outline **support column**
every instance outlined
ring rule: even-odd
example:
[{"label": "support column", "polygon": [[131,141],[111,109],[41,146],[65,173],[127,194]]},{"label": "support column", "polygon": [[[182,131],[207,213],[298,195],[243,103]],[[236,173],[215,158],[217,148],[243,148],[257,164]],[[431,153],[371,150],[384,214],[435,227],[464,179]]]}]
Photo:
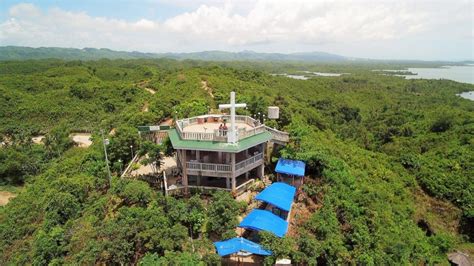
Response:
[{"label": "support column", "polygon": [[231,188],[230,182],[231,184],[230,180],[231,178],[230,177],[226,177],[226,188],[229,189]]},{"label": "support column", "polygon": [[183,168],[182,171],[183,175],[182,180],[183,185],[185,188],[185,194],[188,194],[188,179],[186,163],[187,162],[186,155],[186,150],[182,150],[182,164]]},{"label": "support column", "polygon": [[232,192],[235,192],[236,190],[236,171],[235,167],[236,161],[236,155],[235,153],[231,153],[231,168],[232,174],[231,172],[232,184]]},{"label": "support column", "polygon": [[273,150],[273,149],[269,148],[274,146],[272,145],[267,145],[271,143],[272,142],[268,142],[268,144],[266,143],[262,143],[262,147],[261,147],[264,157],[264,161],[268,162],[269,164],[271,161],[271,157]]},{"label": "support column", "polygon": [[196,159],[199,163],[200,161],[200,152],[198,149],[196,152]]},{"label": "support column", "polygon": [[258,172],[259,176],[263,181],[264,175],[264,164],[262,163],[259,167]]},{"label": "support column", "polygon": [[222,160],[222,152],[218,152],[218,161],[220,165],[223,161]]}]

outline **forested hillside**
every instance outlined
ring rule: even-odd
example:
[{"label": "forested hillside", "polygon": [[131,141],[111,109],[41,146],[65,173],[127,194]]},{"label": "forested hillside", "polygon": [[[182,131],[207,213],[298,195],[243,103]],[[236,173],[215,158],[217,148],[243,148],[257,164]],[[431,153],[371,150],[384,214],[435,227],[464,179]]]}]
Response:
[{"label": "forested hillside", "polygon": [[[474,90],[474,86],[446,80],[406,80],[400,77],[380,75],[370,70],[381,67],[368,64],[252,64],[232,62],[212,63],[163,59],[142,59],[138,60],[63,61],[59,60],[4,61],[0,63],[0,162],[0,182],[4,185],[24,186],[20,194],[4,207],[0,207],[0,265],[45,264],[144,264],[177,262],[195,264],[219,264],[212,242],[232,237],[238,216],[248,207],[225,193],[217,193],[209,197],[172,198],[164,196],[146,182],[116,178],[119,168],[131,157],[129,145],[150,149],[150,143],[140,143],[136,126],[155,124],[166,118],[203,114],[228,99],[229,92],[235,89],[239,101],[248,103],[247,114],[265,111],[268,105],[280,106],[280,119],[268,125],[290,132],[291,142],[278,155],[307,161],[308,181],[296,203],[300,214],[296,217],[294,232],[281,239],[262,233],[261,240],[274,254],[264,261],[271,264],[276,258],[289,257],[292,261],[312,265],[316,263],[385,265],[406,264],[447,264],[447,253],[455,249],[473,254],[474,194],[474,102],[455,96],[461,92]],[[339,77],[319,77],[306,80],[297,80],[269,74],[302,70],[350,73]],[[106,134],[112,131],[110,149],[113,179],[108,181],[100,136],[101,129]],[[92,132],[94,143],[90,148],[76,148],[68,137],[70,132]],[[45,135],[44,145],[32,144],[31,137]],[[212,94],[202,88],[202,80],[212,89]]]},{"label": "forested hillside", "polygon": [[321,52],[295,53],[290,54],[274,53],[259,53],[251,51],[234,52],[218,51],[210,51],[186,53],[152,53],[134,52],[116,51],[104,48],[99,49],[93,48],[82,48],[84,49],[70,48],[42,47],[37,48],[13,46],[0,47],[0,60],[17,60],[40,59],[47,59],[82,60],[115,59],[149,59],[156,58],[186,59],[199,60],[224,61],[249,61],[306,61],[313,62],[317,61],[322,62],[331,62],[346,61],[350,59],[346,57],[338,55]]}]

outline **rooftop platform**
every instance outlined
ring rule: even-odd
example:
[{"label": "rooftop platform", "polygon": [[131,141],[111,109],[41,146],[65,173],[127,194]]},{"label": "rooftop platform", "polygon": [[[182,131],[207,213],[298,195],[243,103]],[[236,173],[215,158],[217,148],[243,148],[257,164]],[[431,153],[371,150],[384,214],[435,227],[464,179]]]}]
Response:
[{"label": "rooftop platform", "polygon": [[240,141],[235,144],[231,144],[226,142],[220,141],[211,141],[189,140],[182,139],[179,134],[178,129],[172,129],[167,132],[172,143],[174,149],[193,150],[207,151],[226,152],[237,153],[255,146],[259,144],[264,143],[272,139],[272,134],[266,131],[251,136],[244,139]]},{"label": "rooftop platform", "polygon": [[[219,130],[219,126],[224,124],[223,123],[222,118],[210,116],[208,116],[206,120],[206,118],[200,121],[203,123],[191,124],[190,124],[182,128],[183,132],[192,132],[196,133],[205,132],[203,133],[215,132]],[[236,121],[236,126],[238,130],[250,130],[255,128],[255,126],[254,125],[250,125],[243,121]],[[230,126],[228,120],[227,119],[226,124],[229,128]],[[199,122],[199,117],[198,120]]]},{"label": "rooftop platform", "polygon": [[[211,114],[189,118],[178,120],[176,122],[176,128],[181,139],[188,140],[210,141],[223,142],[227,142],[227,133],[230,128],[230,115],[214,115]],[[238,141],[266,131],[265,126],[258,121],[248,116],[235,116],[235,122]],[[224,125],[228,128],[219,130],[220,125]]]}]

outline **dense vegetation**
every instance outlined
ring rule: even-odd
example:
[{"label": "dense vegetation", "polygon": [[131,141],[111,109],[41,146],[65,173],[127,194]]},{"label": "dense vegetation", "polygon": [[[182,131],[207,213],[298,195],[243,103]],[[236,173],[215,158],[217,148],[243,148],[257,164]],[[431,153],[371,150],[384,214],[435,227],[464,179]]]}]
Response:
[{"label": "dense vegetation", "polygon": [[93,48],[86,48],[82,49],[70,48],[40,47],[38,48],[11,46],[0,47],[0,60],[14,60],[37,59],[53,59],[51,58],[70,60],[83,60],[112,59],[156,59],[160,58],[183,59],[221,61],[243,60],[258,61],[316,61],[332,62],[339,61],[346,61],[350,59],[338,55],[321,52],[297,53],[290,54],[270,53],[259,53],[251,51],[234,52],[216,51],[209,51],[189,53],[151,53],[116,51],[104,48],[99,49]]},{"label": "dense vegetation", "polygon": [[[0,136],[5,143],[0,149],[0,182],[27,186],[23,192],[0,211],[0,264],[19,264],[168,263],[172,260],[196,264],[219,262],[211,242],[233,236],[238,215],[245,209],[227,194],[218,193],[209,198],[196,196],[185,199],[166,198],[144,181],[113,179],[109,182],[101,149],[100,132],[114,131],[109,144],[113,176],[130,157],[130,144],[159,156],[159,147],[140,141],[134,128],[139,125],[154,124],[167,117],[201,114],[227,100],[230,91],[235,89],[239,101],[247,102],[250,108],[239,112],[250,114],[265,111],[268,105],[279,105],[281,118],[268,124],[290,132],[291,144],[278,152],[284,156],[306,160],[309,177],[298,203],[310,213],[296,217],[296,232],[280,240],[266,233],[260,236],[263,244],[275,252],[266,262],[285,256],[302,263],[421,264],[446,263],[446,252],[456,248],[472,253],[474,209],[474,103],[454,95],[462,91],[474,90],[474,86],[443,80],[405,80],[398,77],[378,75],[369,70],[380,66],[342,64],[328,65],[272,64],[214,63],[161,60],[101,60],[92,62],[49,60],[0,63]],[[340,71],[352,74],[339,77],[322,77],[303,81],[267,75],[275,71]],[[87,149],[74,147],[69,138],[69,132],[93,132],[94,144]],[[46,135],[45,145],[32,144],[31,136]],[[201,87],[205,80],[214,97]]]}]

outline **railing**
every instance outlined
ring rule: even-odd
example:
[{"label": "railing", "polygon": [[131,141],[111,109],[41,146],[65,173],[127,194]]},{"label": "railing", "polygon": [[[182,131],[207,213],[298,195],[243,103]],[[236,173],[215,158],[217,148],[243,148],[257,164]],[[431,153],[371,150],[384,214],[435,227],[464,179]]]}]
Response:
[{"label": "railing", "polygon": [[[231,165],[227,164],[216,164],[208,163],[190,162],[186,162],[186,167],[188,170],[207,171],[214,172],[229,173],[233,170],[232,169]],[[235,169],[237,173],[240,169],[245,169],[246,167],[258,162],[263,159],[263,153],[260,153],[256,155],[240,162],[235,165]]]},{"label": "railing", "polygon": [[246,130],[238,131],[238,139],[243,139],[248,137],[251,136],[261,133],[265,132],[265,126],[263,125],[261,125],[249,130]]},{"label": "railing", "polygon": [[[191,140],[214,141],[224,142],[228,139],[223,133],[218,130],[214,130],[214,132],[185,132],[183,129],[187,126],[199,123],[198,122],[199,117],[193,117],[180,120],[176,121],[176,128],[181,138],[185,140]],[[253,128],[248,130],[243,129],[237,130],[237,136],[239,140],[261,133],[265,131],[264,125],[261,125],[260,122],[248,116],[238,115],[235,118],[236,122],[245,123]],[[219,117],[223,120],[230,121],[230,115],[223,115]],[[210,117],[216,117],[211,115]]]},{"label": "railing", "polygon": [[213,133],[194,132],[181,132],[181,137],[182,139],[191,140],[198,140],[213,141],[214,139],[215,134]]},{"label": "railing", "polygon": [[186,165],[187,169],[194,170],[204,171],[223,172],[231,172],[231,165],[223,164],[200,163],[197,162],[187,162]]},{"label": "railing", "polygon": [[121,173],[120,177],[122,178],[129,174],[130,174],[131,170],[133,164],[137,162],[139,157],[137,153],[129,163],[125,170]]},{"label": "railing", "polygon": [[247,181],[237,187],[236,188],[236,194],[239,195],[246,191],[255,181],[255,179],[251,179]]},{"label": "railing", "polygon": [[236,170],[237,171],[243,168],[245,168],[250,165],[255,163],[263,159],[263,153],[260,153],[256,155],[240,162],[236,164],[235,168]]},{"label": "railing", "polygon": [[[227,191],[231,191],[231,189],[219,187],[199,186],[194,186],[190,185],[189,187],[188,185],[188,189],[191,194],[197,192],[199,192],[203,194],[211,194],[213,191],[218,190]],[[168,188],[166,193],[170,196],[178,196],[184,194],[184,192],[186,187],[181,185],[173,188]]]},{"label": "railing", "polygon": [[267,126],[265,126],[265,129],[272,134],[274,140],[285,142],[289,142],[289,133],[277,130]]},{"label": "railing", "polygon": [[[257,126],[261,123],[260,122],[248,116],[242,115],[236,115],[235,117],[235,121],[238,122],[242,122],[253,127]],[[224,115],[223,114],[222,119],[225,119],[229,124],[231,119],[230,115]]]}]

